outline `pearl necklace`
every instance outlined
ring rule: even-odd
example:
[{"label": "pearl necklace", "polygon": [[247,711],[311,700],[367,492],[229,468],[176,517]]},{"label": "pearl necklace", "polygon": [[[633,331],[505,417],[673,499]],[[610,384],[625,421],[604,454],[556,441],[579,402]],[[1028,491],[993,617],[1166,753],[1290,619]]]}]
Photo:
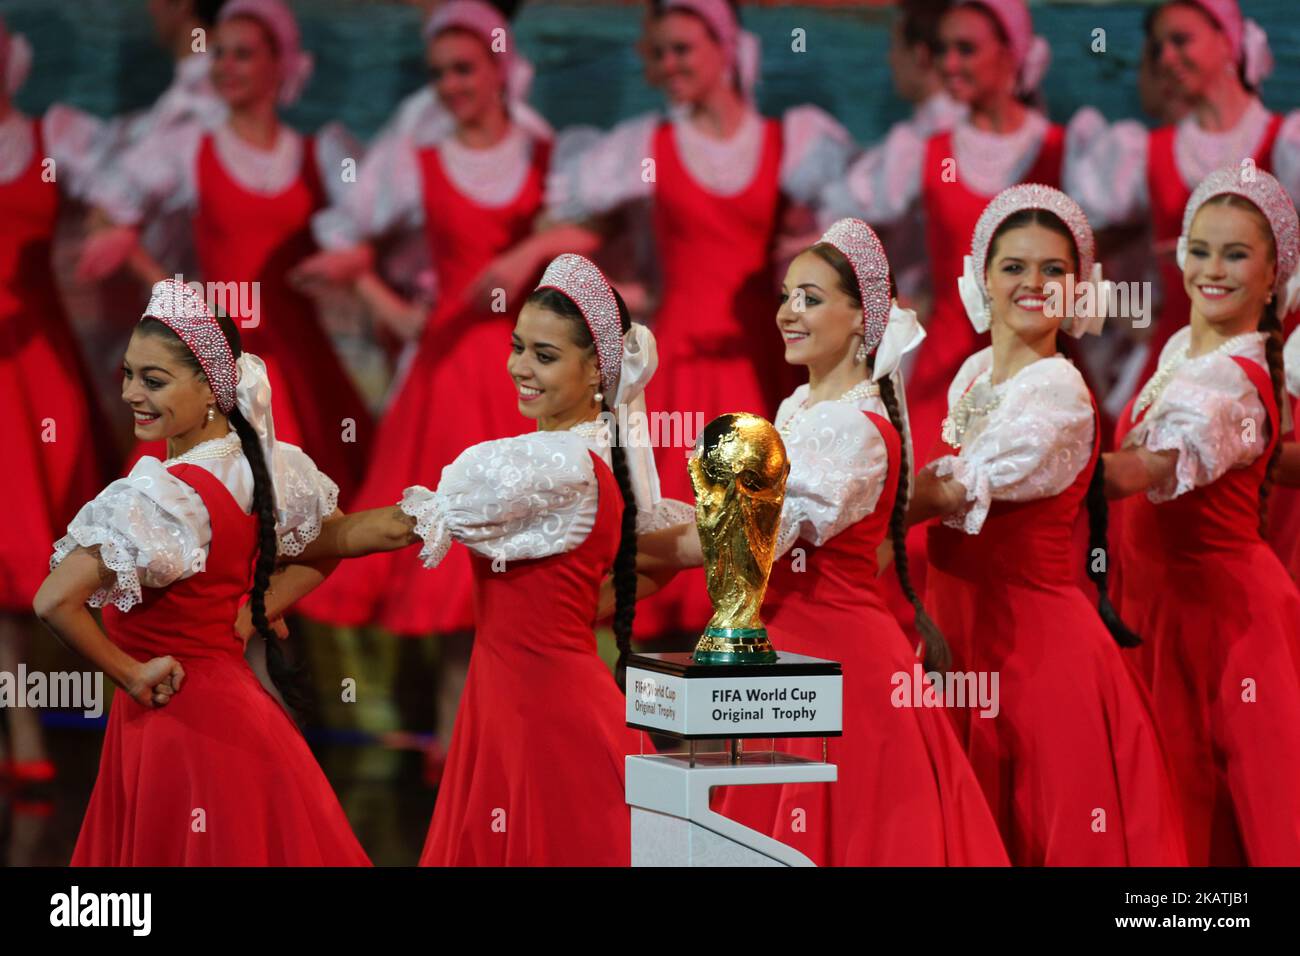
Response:
[{"label": "pearl necklace", "polygon": [[954,449],[960,449],[971,419],[976,416],[984,416],[989,414],[999,406],[1002,399],[1001,394],[995,391],[992,400],[984,406],[974,406],[974,395],[976,387],[981,380],[988,379],[991,387],[991,369],[977,377],[972,384],[953,407],[942,422],[941,431],[942,440]]},{"label": "pearl necklace", "polygon": [[[848,403],[856,403],[867,398],[880,395],[879,385],[869,380],[865,380],[853,386],[832,401]],[[808,398],[806,397],[778,430],[783,437],[788,437],[793,425],[804,416],[809,407]]]},{"label": "pearl necklace", "polygon": [[[1132,419],[1135,422],[1144,410],[1155,403],[1161,396],[1174,375],[1190,358],[1190,343],[1186,348],[1176,354],[1166,363],[1160,366],[1157,371],[1145,384],[1133,406]],[[1206,355],[1225,353],[1243,335],[1248,335],[1254,333],[1241,333],[1230,338]]]},{"label": "pearl necklace", "polygon": [[210,439],[200,443],[181,455],[167,460],[166,464],[193,463],[204,460],[211,460],[231,457],[242,453],[242,443],[237,433],[233,431],[220,438]]}]

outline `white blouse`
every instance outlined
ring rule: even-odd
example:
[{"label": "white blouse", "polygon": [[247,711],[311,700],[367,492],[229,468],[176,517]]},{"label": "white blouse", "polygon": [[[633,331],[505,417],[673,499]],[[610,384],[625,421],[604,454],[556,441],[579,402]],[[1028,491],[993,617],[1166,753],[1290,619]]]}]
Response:
[{"label": "white blouse", "polygon": [[973,409],[958,456],[946,455],[930,465],[939,477],[952,477],[966,489],[965,506],[944,518],[944,524],[971,534],[980,533],[992,500],[1026,501],[1052,497],[1067,489],[1087,465],[1093,452],[1095,416],[1088,389],[1080,372],[1061,354],[1036,360],[999,385],[991,385],[992,347],[987,347],[967,359],[949,388],[948,403],[951,411],[969,390]]},{"label": "white blouse", "polygon": [[1294,397],[1300,398],[1300,326],[1291,333],[1284,347],[1283,353],[1287,391]]},{"label": "white blouse", "polygon": [[887,444],[874,423],[863,413],[869,411],[887,418],[889,414],[877,393],[854,401],[822,401],[803,409],[810,387],[805,383],[781,403],[775,422],[778,429],[786,429],[783,437],[790,465],[785,492],[776,556],[785,555],[800,537],[818,547],[874,511],[883,493],[889,470]]},{"label": "white blouse", "polygon": [[346,248],[398,231],[419,229],[424,225],[425,208],[419,150],[434,145],[437,149],[444,169],[456,189],[478,204],[490,208],[500,208],[514,201],[526,181],[537,145],[534,138],[514,124],[499,143],[481,150],[462,145],[444,124],[406,129],[401,121],[392,133],[377,138],[359,167],[355,183],[344,183],[333,204],[313,217],[313,232],[322,248]]},{"label": "white blouse", "polygon": [[[207,124],[196,119],[154,128],[134,145],[110,169],[102,173],[89,195],[92,203],[104,209],[116,224],[135,225],[156,216],[198,209],[197,160],[203,137],[211,133],[217,155],[226,172],[248,191],[274,197],[289,187],[301,172],[304,136],[282,123],[274,145],[269,151],[256,147],[235,134],[226,123]],[[342,194],[344,159],[361,160],[362,147],[341,124],[331,123],[321,128],[315,139],[315,157],[321,181],[331,202]]]},{"label": "white blouse", "polygon": [[[558,138],[547,182],[546,207],[551,218],[572,221],[587,218],[654,196],[654,176],[646,174],[645,162],[653,157],[653,133],[665,116],[654,112],[621,122],[605,134],[586,126],[566,131]],[[779,177],[781,191],[795,202],[815,206],[825,181],[841,178],[852,148],[847,132],[832,116],[817,107],[805,105],[788,109],[782,116],[782,152]],[[704,134],[679,109],[667,115],[684,167],[702,188],[720,197],[739,195],[750,185],[758,168],[764,140],[764,118],[751,109],[730,139],[722,140]]]},{"label": "white blouse", "polygon": [[[898,222],[920,202],[926,140],[937,131],[915,124],[897,124],[882,143],[856,158],[841,181],[824,180],[822,204],[839,216],[856,216],[883,226]],[[952,125],[953,151],[960,181],[971,190],[990,197],[1023,179],[1038,157],[1051,122],[1042,114],[1032,110],[1018,129],[1007,134],[978,129],[962,116]],[[1065,131],[1066,149],[1091,130],[1080,112],[1069,123]]]},{"label": "white blouse", "polygon": [[1177,461],[1175,473],[1163,486],[1150,488],[1147,498],[1155,503],[1171,500],[1193,489],[1213,483],[1232,468],[1246,467],[1263,453],[1271,434],[1265,407],[1257,389],[1232,356],[1246,357],[1266,369],[1265,333],[1246,333],[1230,340],[1225,351],[1215,351],[1193,358],[1187,358],[1191,329],[1186,326],[1169,339],[1160,355],[1159,370],[1173,369],[1166,386],[1125,438],[1124,447],[1144,447],[1153,452],[1176,451]]},{"label": "white blouse", "polygon": [[[56,104],[48,109],[40,120],[46,155],[54,164],[51,172],[64,195],[83,200],[94,180],[96,158],[102,149],[103,125],[97,118],[72,107]],[[36,144],[31,118],[13,109],[0,123],[0,184],[12,182],[27,169],[31,162]]]},{"label": "white blouse", "polygon": [[[1150,207],[1147,180],[1147,170],[1150,133],[1142,124],[1128,119],[1108,126],[1098,111],[1086,107],[1078,116],[1083,134],[1067,145],[1064,190],[1080,204],[1095,229],[1137,222]],[[1187,188],[1194,188],[1207,174],[1224,165],[1239,163],[1243,157],[1255,154],[1267,131],[1271,113],[1254,97],[1234,128],[1216,133],[1202,129],[1190,113],[1178,123],[1174,136],[1174,159],[1180,177]],[[1300,195],[1300,111],[1292,111],[1284,119],[1270,157],[1272,172],[1295,201]]]},{"label": "white blouse", "polygon": [[[125,612],[141,601],[141,587],[163,588],[203,570],[212,536],[208,513],[198,492],[165,469],[172,464],[191,461],[217,478],[230,492],[245,513],[251,513],[254,491],[252,470],[241,449],[239,436],[232,431],[225,437],[203,442],[178,459],[161,462],[155,457],[142,457],[126,477],[114,481],[81,509],[69,525],[65,536],[55,543],[50,567],[57,567],[67,555],[79,547],[99,546],[102,563],[117,575],[114,585],[97,590],[86,603],[94,608],[111,603]],[[318,535],[322,522],[337,509],[338,488],[299,447],[280,441],[272,480],[275,487],[277,548],[280,554],[297,555]]]},{"label": "white blouse", "polygon": [[[596,421],[563,431],[542,431],[480,443],[465,450],[443,470],[436,492],[422,486],[407,487],[400,502],[401,511],[416,519],[415,533],[424,541],[419,556],[426,569],[438,566],[456,540],[482,556],[509,561],[541,558],[572,551],[584,542],[595,525],[599,507],[597,476],[589,453],[595,452],[608,464],[612,463],[608,432]],[[648,513],[638,511],[637,534],[693,521],[694,507],[666,498]]]}]

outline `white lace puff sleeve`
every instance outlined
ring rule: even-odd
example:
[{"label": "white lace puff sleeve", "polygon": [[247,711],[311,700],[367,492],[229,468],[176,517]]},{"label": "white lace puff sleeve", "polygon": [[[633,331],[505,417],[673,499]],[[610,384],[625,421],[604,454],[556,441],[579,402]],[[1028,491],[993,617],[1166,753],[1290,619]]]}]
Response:
[{"label": "white lace puff sleeve", "polygon": [[76,548],[98,546],[102,563],[117,576],[112,587],[98,589],[87,601],[88,606],[101,607],[110,603],[125,612],[141,601],[141,587],[165,587],[202,569],[212,535],[206,509],[197,491],[167,472],[158,458],[142,458],[126,478],[116,480],[82,508],[69,525],[65,536],[55,543],[50,565],[52,571]]},{"label": "white lace puff sleeve", "polygon": [[345,161],[352,160],[354,172],[359,173],[359,166],[364,157],[364,144],[340,122],[332,121],[321,127],[315,137],[315,159],[321,182],[331,205],[339,202],[353,183],[344,179]]},{"label": "white lace puff sleeve", "polygon": [[887,447],[876,426],[855,405],[839,402],[821,402],[813,406],[795,422],[785,440],[791,468],[786,485],[777,555],[785,554],[799,537],[819,546],[874,511],[884,489],[889,467]]},{"label": "white lace puff sleeve", "polygon": [[1074,115],[1067,131],[1063,189],[1081,205],[1094,229],[1133,223],[1140,219],[1149,205],[1146,176],[1149,133],[1139,122],[1128,120],[1109,125],[1095,109],[1087,106]]},{"label": "white lace puff sleeve", "polygon": [[134,226],[156,215],[164,215],[193,209],[197,203],[196,166],[198,151],[205,129],[197,120],[164,126],[156,126],[122,155],[121,159],[99,174],[98,181],[88,190],[91,203],[105,210],[114,223]]},{"label": "white lace puff sleeve", "polygon": [[[1211,484],[1232,468],[1248,466],[1265,450],[1270,434],[1266,410],[1253,383],[1229,354],[1212,353],[1184,361],[1169,381],[1168,385],[1125,439],[1125,447],[1143,447],[1153,452],[1174,451],[1178,454],[1175,474],[1162,486],[1148,489],[1148,499],[1155,503],[1171,500],[1193,489]],[[1183,352],[1187,345],[1190,330],[1186,326],[1171,338],[1161,356],[1162,365]],[[1263,359],[1262,335],[1251,335],[1260,355]]]},{"label": "white lace puff sleeve", "polygon": [[826,184],[844,178],[853,149],[852,139],[845,128],[825,110],[811,105],[800,105],[785,111],[782,117],[782,153],[780,175],[781,191],[797,203],[813,206],[820,202],[820,195]]},{"label": "white lace puff sleeve", "polygon": [[661,118],[658,114],[650,113],[621,122],[607,133],[600,134],[587,127],[563,131],[556,141],[546,182],[546,207],[549,218],[567,221],[578,221],[608,212],[632,201],[649,198],[652,194],[654,176],[646,176],[646,162],[652,158],[653,134]]},{"label": "white lace puff sleeve", "polygon": [[1294,397],[1300,398],[1300,326],[1290,334],[1284,348],[1284,358],[1285,378],[1287,391]]},{"label": "white lace puff sleeve", "polygon": [[433,568],[445,557],[454,539],[482,556],[512,561],[545,557],[573,550],[586,539],[594,526],[598,509],[596,476],[587,442],[572,432],[544,432],[491,441],[472,446],[444,469],[436,492],[419,485],[406,489],[400,503],[401,511],[416,519],[416,532],[424,542],[419,555],[425,567]]},{"label": "white lace puff sleeve", "polygon": [[338,506],[339,488],[330,477],[318,469],[313,460],[297,446],[283,442],[277,442],[273,479],[276,503],[276,528],[279,555],[297,556],[319,535],[322,522],[335,512]]},{"label": "white lace puff sleeve", "polygon": [[42,119],[42,132],[49,156],[54,160],[57,180],[67,196],[84,201],[111,144],[112,134],[107,123],[78,109],[57,103],[48,109]]},{"label": "white lace puff sleeve", "polygon": [[850,163],[843,177],[827,181],[821,196],[822,218],[829,222],[845,216],[859,217],[873,224],[888,225],[898,222],[921,200],[921,171],[925,148],[925,139],[911,123],[897,123],[881,143],[865,151]]},{"label": "white lace puff sleeve", "polygon": [[1272,152],[1272,172],[1295,202],[1300,201],[1300,109],[1287,114],[1279,130]]},{"label": "white lace puff sleeve", "polygon": [[[963,444],[959,455],[940,458],[933,464],[938,477],[952,477],[966,488],[966,506],[943,519],[945,524],[973,535],[980,532],[993,500],[1027,501],[1050,497],[1067,489],[1091,459],[1095,425],[1093,408],[1085,382],[1076,368],[1061,356],[1037,360],[992,391],[1002,394],[983,427]],[[969,382],[989,368],[991,349],[986,349],[967,360],[957,379]],[[950,395],[950,409],[966,390],[955,383]]]},{"label": "white lace puff sleeve", "polygon": [[401,229],[417,229],[423,225],[424,215],[420,170],[415,146],[407,136],[395,134],[377,140],[358,166],[356,182],[343,184],[336,195],[331,197],[332,205],[313,216],[312,224],[313,234],[323,249],[348,248]]}]

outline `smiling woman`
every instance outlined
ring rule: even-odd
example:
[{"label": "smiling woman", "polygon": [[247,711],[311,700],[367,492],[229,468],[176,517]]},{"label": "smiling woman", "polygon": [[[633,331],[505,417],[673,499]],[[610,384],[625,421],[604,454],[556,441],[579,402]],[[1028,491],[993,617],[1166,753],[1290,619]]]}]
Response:
[{"label": "smiling woman", "polygon": [[[930,563],[926,602],[951,644],[955,670],[999,674],[1001,710],[985,720],[958,710],[959,733],[1002,832],[1013,865],[1178,865],[1186,860],[1160,739],[1120,649],[1138,640],[1114,612],[1107,591],[1107,518],[1097,410],[1080,372],[1057,350],[1058,328],[1076,335],[1096,328],[1088,315],[1063,318],[1046,309],[1048,284],[1092,273],[1095,239],[1078,205],[1056,189],[1024,184],[999,193],[979,217],[960,288],[969,319],[977,329],[990,328],[993,345],[968,358],[950,386],[943,439],[953,452],[930,463],[918,476],[913,520],[943,516],[926,530]],[[1090,527],[1087,553],[1075,546],[1075,525],[1085,504]],[[1095,612],[1079,583],[1085,566],[1100,600]]]},{"label": "smiling woman", "polygon": [[[147,456],[83,507],[56,545],[49,575],[36,594],[34,610],[59,639],[104,671],[121,689],[113,701],[99,772],[72,859],[72,864],[172,866],[361,865],[368,862],[323,774],[288,715],[260,684],[245,660],[235,627],[241,599],[248,594],[252,623],[267,640],[272,675],[284,689],[277,645],[268,621],[267,590],[278,552],[299,552],[336,512],[338,489],[297,447],[276,441],[265,365],[254,355],[242,354],[238,332],[229,319],[213,319],[200,295],[174,279],[158,283],[126,353],[122,398],[132,408],[138,438],[166,442],[167,461]],[[87,609],[103,606],[103,631]]]},{"label": "smiling woman", "polygon": [[1191,322],[1167,341],[1157,370],[1121,416],[1117,436],[1120,450],[1107,455],[1108,494],[1129,499],[1116,504],[1120,542],[1120,608],[1148,640],[1139,658],[1170,753],[1181,800],[1190,862],[1194,865],[1294,865],[1300,862],[1300,820],[1293,800],[1300,783],[1300,592],[1262,536],[1285,420],[1280,315],[1294,306],[1294,276],[1300,256],[1300,222],[1289,196],[1272,175],[1233,164],[1211,174],[1194,190],[1184,210],[1179,255]]},{"label": "smiling woman", "polygon": [[[295,560],[353,557],[394,550],[420,539],[424,567],[440,565],[457,541],[469,548],[477,619],[472,657],[421,865],[628,865],[631,823],[623,792],[623,758],[637,749],[636,735],[624,726],[621,686],[634,615],[636,531],[680,522],[690,507],[660,500],[651,449],[622,443],[600,417],[614,408],[644,409],[643,389],[658,365],[654,336],[644,326],[632,324],[623,300],[591,261],[566,253],[551,263],[519,314],[507,363],[519,411],[539,424],[537,432],[473,444],[443,469],[437,489],[407,487],[398,505],[354,513],[335,522]],[[594,634],[601,583],[612,567],[615,593],[614,629],[621,655],[614,683],[597,653]],[[520,630],[520,608],[526,608],[530,626]],[[560,702],[540,709],[527,705],[538,700]]]}]

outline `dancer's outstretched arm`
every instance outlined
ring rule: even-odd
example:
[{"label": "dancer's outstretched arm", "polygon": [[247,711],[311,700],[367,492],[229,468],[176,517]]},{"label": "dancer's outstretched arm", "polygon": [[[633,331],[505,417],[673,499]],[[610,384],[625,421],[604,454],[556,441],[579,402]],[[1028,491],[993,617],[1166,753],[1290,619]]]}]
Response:
[{"label": "dancer's outstretched arm", "polygon": [[[665,587],[680,570],[703,566],[703,556],[697,528],[694,524],[688,523],[640,535],[637,539],[637,584],[636,601],[643,600]],[[598,620],[607,617],[615,611],[615,599],[612,578],[607,578],[602,584],[598,609]]]},{"label": "dancer's outstretched arm", "polygon": [[1143,447],[1102,454],[1102,463],[1105,470],[1105,496],[1110,499],[1124,498],[1167,483],[1173,477],[1177,464],[1177,451],[1152,452]]},{"label": "dancer's outstretched arm", "polygon": [[420,541],[415,532],[415,519],[403,513],[398,506],[392,505],[333,517],[324,523],[319,534],[299,555],[288,558],[287,563],[300,565],[347,558],[362,557],[371,554],[397,550]]}]

